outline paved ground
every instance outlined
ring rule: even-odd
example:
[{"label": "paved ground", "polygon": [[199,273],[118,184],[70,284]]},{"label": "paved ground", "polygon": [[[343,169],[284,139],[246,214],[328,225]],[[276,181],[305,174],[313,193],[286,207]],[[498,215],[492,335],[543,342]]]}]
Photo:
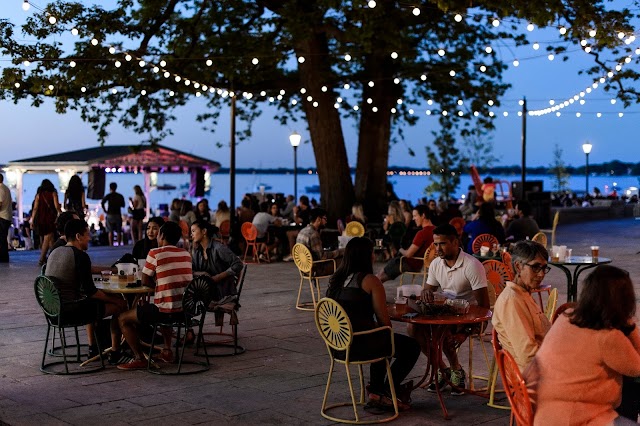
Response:
[{"label": "paved ground", "polygon": [[[105,424],[111,426],[125,424],[182,424],[211,423],[234,424],[328,424],[319,413],[328,367],[328,355],[315,329],[312,313],[293,309],[299,274],[292,263],[249,266],[240,313],[240,339],[248,352],[235,357],[213,359],[211,371],[193,376],[166,377],[140,372],[124,372],[111,367],[94,374],[70,377],[44,375],[38,370],[46,329],[44,319],[33,295],[33,282],[38,273],[36,252],[13,252],[10,265],[0,264],[0,285],[3,294],[0,303],[0,420],[10,425],[53,424]],[[602,256],[614,258],[614,264],[629,270],[634,278],[640,271],[640,239],[640,222],[625,219],[559,226],[557,241],[572,248],[575,255],[586,254],[592,244],[600,244]],[[436,398],[422,389],[413,393],[414,402],[412,410],[403,414],[395,423],[408,425],[471,424],[504,425],[508,424],[508,412],[487,407],[485,399],[470,395],[446,398],[452,421],[443,420]],[[121,255],[125,248],[90,248],[95,263],[110,263]],[[554,269],[547,279],[559,285],[561,303],[565,300],[566,288],[564,276]],[[338,369],[333,395],[347,396],[343,369]],[[411,374],[417,378],[425,368],[422,359]],[[393,297],[395,283],[388,283],[388,297]],[[462,351],[461,359],[467,360],[466,346]],[[480,358],[475,357],[475,366],[481,366]]]}]

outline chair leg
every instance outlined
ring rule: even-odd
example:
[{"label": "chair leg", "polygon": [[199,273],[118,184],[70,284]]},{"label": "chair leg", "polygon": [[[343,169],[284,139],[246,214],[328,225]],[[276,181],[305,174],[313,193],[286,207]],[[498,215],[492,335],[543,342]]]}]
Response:
[{"label": "chair leg", "polygon": [[358,364],[359,373],[360,393],[360,404],[364,404],[365,402],[365,395],[364,376],[363,371],[362,364]]},{"label": "chair leg", "polygon": [[[74,326],[74,330],[76,342],[76,352],[77,356],[76,358],[77,362],[81,362],[80,343],[79,339],[78,328]],[[96,328],[95,326],[93,327],[94,331],[94,337],[95,339],[95,334]],[[96,340],[96,344],[98,344],[97,339]],[[98,352],[100,353],[99,349]]]},{"label": "chair leg", "polygon": [[151,366],[152,364],[152,358],[154,347],[157,330],[157,328],[158,328],[156,324],[154,324],[151,342],[150,345],[149,353],[147,361],[148,361],[147,365],[147,369],[149,372],[152,368]]},{"label": "chair leg", "polygon": [[389,358],[386,358],[385,360],[387,372],[387,376],[391,393],[394,409],[395,415],[391,418],[395,418],[398,417],[399,413],[397,397],[390,367]]},{"label": "chair leg", "polygon": [[59,328],[60,332],[63,353],[63,357],[65,369],[66,374],[70,373],[69,372],[67,360],[66,349],[67,344],[66,343],[66,336],[64,330],[65,329]]},{"label": "chair leg", "polygon": [[349,365],[345,364],[346,373],[348,381],[349,388],[354,412],[356,422],[358,422],[359,418],[357,410],[357,406],[353,388],[352,380],[350,374]]},{"label": "chair leg", "polygon": [[[51,326],[48,322],[47,325],[47,330],[45,342],[45,345],[42,358],[41,367],[41,371],[44,370],[46,357],[47,352],[47,348],[49,336],[50,334]],[[52,347],[55,347],[55,330],[54,328],[53,338],[54,346]]]},{"label": "chair leg", "polygon": [[328,374],[327,383],[325,388],[325,392],[323,398],[321,409],[321,414],[325,417],[329,416],[325,413],[326,408],[326,404],[331,383],[332,375],[334,368],[335,363],[333,357],[331,357],[330,365],[330,369]]}]

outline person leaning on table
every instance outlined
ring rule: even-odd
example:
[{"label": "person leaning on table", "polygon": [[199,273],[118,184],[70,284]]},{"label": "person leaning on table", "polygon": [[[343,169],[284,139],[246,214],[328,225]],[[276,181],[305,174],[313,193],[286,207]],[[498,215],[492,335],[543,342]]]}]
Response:
[{"label": "person leaning on table", "polygon": [[542,245],[532,241],[525,240],[517,243],[512,247],[512,265],[515,275],[513,281],[507,281],[506,286],[497,299],[493,311],[492,323],[498,335],[503,348],[513,356],[521,371],[524,371],[537,352],[551,326],[549,321],[531,295],[531,291],[538,288],[550,268],[547,264],[548,252]]},{"label": "person leaning on table", "polygon": [[640,376],[640,333],[635,323],[636,299],[633,284],[627,271],[608,265],[599,265],[585,279],[576,307],[560,315],[551,328],[524,375],[535,410],[534,425],[552,426],[557,425],[615,425],[636,424],[637,416],[632,420],[619,416],[615,409],[620,404],[622,376]]}]

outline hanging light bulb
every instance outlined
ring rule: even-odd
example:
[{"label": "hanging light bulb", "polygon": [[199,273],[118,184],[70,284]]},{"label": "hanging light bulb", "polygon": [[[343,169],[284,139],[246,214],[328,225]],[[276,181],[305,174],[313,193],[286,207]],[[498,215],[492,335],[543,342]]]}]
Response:
[{"label": "hanging light bulb", "polygon": [[71,32],[73,36],[77,36],[79,33],[79,32],[77,28],[73,28],[72,27]]},{"label": "hanging light bulb", "polygon": [[30,65],[30,61],[26,60],[23,62],[23,64],[25,67],[29,67]]},{"label": "hanging light bulb", "polygon": [[253,58],[252,60],[252,64],[255,65],[257,65],[259,63],[259,59],[257,58]]},{"label": "hanging light bulb", "polygon": [[439,49],[438,51],[438,55],[442,57],[446,54],[444,53],[446,53],[444,49]]},{"label": "hanging light bulb", "polygon": [[301,55],[298,59],[298,62],[301,64],[305,62],[305,58],[302,56]]},{"label": "hanging light bulb", "polygon": [[534,25],[532,23],[528,23],[527,28],[527,30],[531,32],[532,31],[534,30]]},{"label": "hanging light bulb", "polygon": [[595,37],[597,33],[598,32],[594,29],[593,29],[589,31],[589,36],[591,37]]},{"label": "hanging light bulb", "polygon": [[370,0],[368,3],[368,7],[371,8],[375,8],[376,6],[376,1],[372,0]]},{"label": "hanging light bulb", "polygon": [[344,56],[344,60],[348,62],[352,59],[351,55],[349,54],[345,54]]},{"label": "hanging light bulb", "polygon": [[487,69],[485,65],[481,65],[483,66],[480,66],[480,71],[484,73],[485,71],[486,73],[486,69]]},{"label": "hanging light bulb", "polygon": [[162,67],[165,67],[166,65],[166,63],[163,59],[160,63],[161,68]]},{"label": "hanging light bulb", "polygon": [[30,5],[28,0],[24,0],[22,5],[22,9],[25,11],[28,11],[30,9]]},{"label": "hanging light bulb", "polygon": [[559,29],[559,31],[561,35],[565,35],[567,31],[567,29],[563,26],[562,25]]},{"label": "hanging light bulb", "polygon": [[516,67],[518,67],[520,63],[519,62],[516,58],[513,62],[513,66]]},{"label": "hanging light bulb", "polygon": [[119,68],[121,66],[121,62],[119,61],[115,61],[114,65],[115,65],[116,68]]},{"label": "hanging light bulb", "polygon": [[142,67],[144,67],[146,64],[144,60],[140,60],[139,62],[139,66]]},{"label": "hanging light bulb", "polygon": [[463,18],[460,14],[456,14],[454,17],[454,20],[457,22],[461,22]]},{"label": "hanging light bulb", "polygon": [[132,60],[132,56],[128,54],[125,56],[125,60],[127,61],[131,61]]},{"label": "hanging light bulb", "polygon": [[489,46],[488,45],[485,49],[485,51],[488,55],[489,54],[492,52],[492,48]]},{"label": "hanging light bulb", "polygon": [[96,38],[93,38],[91,41],[91,43],[93,46],[97,46],[99,42],[98,41]]},{"label": "hanging light bulb", "polygon": [[391,58],[393,59],[397,59],[398,57],[398,53],[396,52],[392,52],[391,54]]},{"label": "hanging light bulb", "polygon": [[116,50],[113,46],[109,48],[109,53],[111,54],[115,54]]},{"label": "hanging light bulb", "polygon": [[416,7],[415,6],[412,12],[414,16],[419,16],[420,14],[420,9]]},{"label": "hanging light bulb", "polygon": [[553,54],[549,54],[548,57],[549,61],[553,61],[555,57]]},{"label": "hanging light bulb", "polygon": [[75,61],[71,61],[69,65],[70,65],[70,67],[74,68],[76,66],[76,62]]},{"label": "hanging light bulb", "polygon": [[500,25],[500,21],[496,18],[495,17],[492,21],[493,28],[494,27],[498,27]]},{"label": "hanging light bulb", "polygon": [[53,16],[49,16],[48,20],[50,24],[54,25],[57,21],[57,19]]}]

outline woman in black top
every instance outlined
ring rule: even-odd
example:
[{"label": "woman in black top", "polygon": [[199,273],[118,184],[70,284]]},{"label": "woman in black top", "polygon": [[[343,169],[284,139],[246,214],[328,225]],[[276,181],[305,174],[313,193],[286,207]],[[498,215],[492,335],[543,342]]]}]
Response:
[{"label": "woman in black top", "polygon": [[[345,249],[343,261],[330,280],[327,296],[337,301],[347,312],[354,332],[368,330],[382,326],[391,326],[386,306],[385,290],[381,282],[373,273],[373,244],[370,239],[358,237],[350,240]],[[409,409],[412,382],[399,385],[412,369],[420,353],[420,347],[415,340],[405,335],[394,333],[395,353],[391,369],[400,409]],[[386,369],[384,360],[370,365],[369,402],[368,406],[392,406],[388,383],[385,379]],[[390,339],[375,332],[374,334],[358,336],[354,339],[350,355],[351,360],[375,358],[377,353],[389,352]]]},{"label": "woman in black top", "polygon": [[77,174],[71,177],[68,184],[67,190],[65,191],[63,204],[66,211],[72,211],[76,213],[78,217],[84,219],[85,215],[86,203],[84,187],[80,178]]}]

